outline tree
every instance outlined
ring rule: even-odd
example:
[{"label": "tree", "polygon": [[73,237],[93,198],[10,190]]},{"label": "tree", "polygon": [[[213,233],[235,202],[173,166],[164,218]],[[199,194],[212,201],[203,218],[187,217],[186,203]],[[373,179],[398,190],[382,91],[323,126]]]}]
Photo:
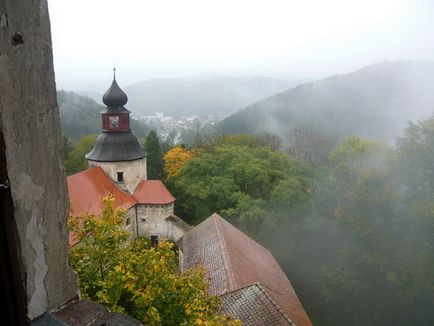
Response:
[{"label": "tree", "polygon": [[434,193],[434,116],[433,118],[415,123],[410,121],[404,133],[404,136],[398,139],[398,168],[402,183],[406,186],[407,192],[412,197],[416,198],[425,195]]},{"label": "tree", "polygon": [[176,146],[169,150],[163,158],[164,162],[164,168],[169,178],[171,178],[178,174],[179,170],[198,152],[189,150],[188,150],[180,146]]},{"label": "tree", "polygon": [[[233,223],[241,226],[243,230],[253,235],[268,221],[264,213],[274,210],[272,198],[274,196],[276,201],[282,191],[290,193],[285,198],[299,198],[309,197],[309,175],[306,165],[291,158],[283,153],[275,151],[268,147],[253,147],[233,145],[216,146],[213,151],[190,158],[172,179],[173,189],[177,196],[180,207],[180,215],[185,216],[190,222],[199,222],[214,212],[219,212]],[[285,209],[299,205],[296,199],[286,204]]]},{"label": "tree", "polygon": [[148,179],[155,180],[162,179],[164,178],[163,157],[162,151],[159,139],[157,133],[153,130],[151,130],[146,137],[143,145],[148,153],[147,160],[147,173]]},{"label": "tree", "polygon": [[211,145],[213,138],[214,138],[211,131],[211,126],[206,124],[201,123],[199,120],[195,120],[191,128],[182,130],[180,138],[181,138],[182,142],[193,148],[208,149]]},{"label": "tree", "polygon": [[239,321],[232,320],[226,316],[219,315],[221,304],[220,299],[208,294],[208,284],[205,280],[205,270],[199,266],[180,275],[177,271],[177,256],[172,244],[167,242],[160,242],[158,247],[150,246],[149,240],[140,238],[132,242],[127,242],[128,234],[123,227],[125,223],[125,211],[113,208],[114,200],[111,196],[103,200],[105,204],[101,217],[85,214],[79,217],[70,217],[69,221],[70,229],[78,238],[80,242],[71,249],[71,262],[79,277],[82,296],[108,306],[111,310],[126,313],[149,325],[240,325]]},{"label": "tree", "polygon": [[282,145],[282,139],[278,136],[274,134],[266,132],[263,132],[255,136],[258,147],[269,147],[274,150],[276,151],[280,149]]},{"label": "tree", "polygon": [[369,162],[368,160],[374,152],[379,147],[378,143],[374,142],[355,136],[349,136],[343,143],[338,146],[331,152],[330,156],[336,176],[338,174],[341,180],[351,185],[356,182],[359,172],[363,170],[364,165]]},{"label": "tree", "polygon": [[66,160],[71,151],[72,151],[73,147],[71,142],[68,137],[64,134],[62,134],[63,140],[63,148],[64,160]]},{"label": "tree", "polygon": [[315,167],[328,164],[329,156],[333,146],[331,141],[316,131],[303,128],[294,128],[287,134],[290,145],[288,149],[288,153],[296,158],[301,160]]},{"label": "tree", "polygon": [[86,158],[85,160],[85,155],[90,152],[94,145],[96,141],[97,137],[96,135],[87,135],[80,138],[77,142],[73,144],[73,149],[69,153],[65,161],[65,167],[67,175],[75,174],[88,168],[88,164]]}]

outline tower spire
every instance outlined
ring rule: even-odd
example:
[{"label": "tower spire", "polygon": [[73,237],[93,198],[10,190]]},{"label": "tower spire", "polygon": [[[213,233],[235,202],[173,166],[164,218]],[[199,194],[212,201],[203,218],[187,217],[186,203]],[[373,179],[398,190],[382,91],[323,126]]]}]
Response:
[{"label": "tower spire", "polygon": [[85,156],[88,160],[96,162],[110,162],[131,161],[144,158],[146,154],[140,145],[135,135],[131,132],[130,125],[130,112],[124,106],[128,100],[127,96],[118,85],[115,79],[116,68],[114,66],[113,71],[113,80],[110,87],[103,96],[103,102],[107,107],[105,111],[101,112],[102,128],[101,132],[93,149]]}]

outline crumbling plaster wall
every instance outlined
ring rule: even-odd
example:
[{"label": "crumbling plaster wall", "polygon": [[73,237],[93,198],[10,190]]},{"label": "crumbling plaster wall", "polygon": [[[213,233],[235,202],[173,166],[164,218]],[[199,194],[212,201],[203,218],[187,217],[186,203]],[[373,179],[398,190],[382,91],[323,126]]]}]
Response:
[{"label": "crumbling plaster wall", "polygon": [[167,238],[168,234],[168,223],[165,218],[174,213],[174,206],[173,202],[165,205],[147,205],[137,204],[138,235],[138,236],[149,237],[152,235],[157,235],[161,237]]},{"label": "crumbling plaster wall", "polygon": [[68,204],[66,182],[62,160],[62,146],[54,76],[50,28],[47,4],[47,0],[0,0],[0,125],[5,138],[7,163],[18,234],[18,243],[22,264],[23,280],[28,302],[28,317],[32,319],[66,302],[77,294],[76,278],[68,263],[68,237],[66,223],[68,212]]}]

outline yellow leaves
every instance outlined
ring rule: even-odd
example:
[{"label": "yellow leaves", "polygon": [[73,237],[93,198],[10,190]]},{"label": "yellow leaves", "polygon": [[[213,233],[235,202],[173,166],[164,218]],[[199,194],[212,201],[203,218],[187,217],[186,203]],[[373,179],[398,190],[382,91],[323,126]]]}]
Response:
[{"label": "yellow leaves", "polygon": [[234,325],[225,322],[225,318],[219,315],[221,305],[219,299],[210,295],[206,292],[209,287],[204,278],[205,270],[199,267],[192,269],[180,276],[177,270],[177,255],[173,249],[174,243],[161,241],[158,247],[151,247],[149,240],[139,239],[129,243],[122,228],[122,211],[114,208],[114,201],[112,197],[108,197],[104,199],[105,205],[102,216],[83,215],[77,219],[71,218],[70,225],[80,237],[81,241],[71,252],[71,260],[73,267],[79,275],[80,287],[83,297],[102,303],[114,311],[121,311],[131,315],[148,325]]},{"label": "yellow leaves", "polygon": [[112,195],[108,195],[103,198],[103,202],[107,209],[108,208],[113,208],[115,201],[114,197]]},{"label": "yellow leaves", "polygon": [[193,156],[197,156],[200,152],[197,150],[189,150],[185,149],[180,146],[176,146],[168,151],[164,157],[164,167],[167,173],[169,178],[175,177],[179,171]]}]

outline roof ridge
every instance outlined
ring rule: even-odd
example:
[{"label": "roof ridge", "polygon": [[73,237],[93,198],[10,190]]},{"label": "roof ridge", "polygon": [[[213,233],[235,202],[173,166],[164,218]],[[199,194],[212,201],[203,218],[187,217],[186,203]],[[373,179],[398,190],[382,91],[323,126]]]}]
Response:
[{"label": "roof ridge", "polygon": [[271,304],[275,306],[276,308],[289,323],[291,325],[296,326],[296,324],[287,316],[283,310],[273,299],[269,294],[261,283],[257,282],[256,282],[252,284],[256,286],[264,293],[264,294],[271,303]]},{"label": "roof ridge", "polygon": [[228,291],[223,294],[219,295],[219,297],[222,297],[236,292],[245,289],[255,286],[261,291],[270,302],[279,312],[283,317],[284,319],[288,321],[290,325],[295,326],[297,325],[286,315],[286,314],[281,307],[277,304],[266,290],[267,289],[276,292],[269,288],[263,285],[259,282],[254,282],[239,288],[234,289],[230,291]]},{"label": "roof ridge", "polygon": [[229,286],[233,288],[234,290],[236,287],[236,283],[235,278],[233,274],[232,263],[231,265],[230,259],[226,245],[225,241],[224,234],[221,229],[220,222],[219,220],[223,218],[221,216],[216,213],[215,213],[211,215],[211,217],[213,222],[219,235],[219,237],[217,240],[221,249],[222,255],[222,259],[224,264],[223,268],[226,269],[227,273],[224,273],[229,276],[227,279]]}]

